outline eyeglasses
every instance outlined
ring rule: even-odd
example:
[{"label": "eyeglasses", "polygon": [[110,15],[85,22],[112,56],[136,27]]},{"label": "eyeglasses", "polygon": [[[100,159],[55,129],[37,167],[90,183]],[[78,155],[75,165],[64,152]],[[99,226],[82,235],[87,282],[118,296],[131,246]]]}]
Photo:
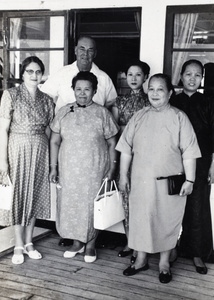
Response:
[{"label": "eyeglasses", "polygon": [[42,73],[42,71],[40,70],[36,70],[36,71],[29,69],[30,70],[25,70],[29,75],[33,75],[35,73],[37,75],[41,75]]}]

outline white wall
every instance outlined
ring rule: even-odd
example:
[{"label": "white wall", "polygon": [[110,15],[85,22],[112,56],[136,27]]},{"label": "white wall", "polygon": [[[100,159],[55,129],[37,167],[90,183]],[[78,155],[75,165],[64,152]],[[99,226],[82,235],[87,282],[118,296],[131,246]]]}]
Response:
[{"label": "white wall", "polygon": [[166,7],[169,5],[185,5],[208,4],[214,4],[214,0],[131,0],[91,0],[35,0],[0,0],[0,10],[16,10],[35,9],[66,10],[82,8],[102,8],[125,7],[142,7],[142,17],[141,40],[141,45],[140,58],[145,61],[148,62],[151,67],[151,74],[163,71],[163,57],[164,51],[165,29]]}]

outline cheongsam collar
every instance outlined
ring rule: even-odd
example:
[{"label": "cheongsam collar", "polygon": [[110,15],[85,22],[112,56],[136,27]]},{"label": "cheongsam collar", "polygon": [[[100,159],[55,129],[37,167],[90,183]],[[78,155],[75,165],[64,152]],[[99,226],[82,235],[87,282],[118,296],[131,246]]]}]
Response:
[{"label": "cheongsam collar", "polygon": [[142,87],[137,93],[132,90],[130,90],[130,94],[133,95],[144,95],[145,93]]},{"label": "cheongsam collar", "polygon": [[79,108],[82,109],[82,108],[86,108],[90,106],[95,102],[92,101],[86,105],[80,105],[79,103],[75,102],[70,105],[70,111],[73,112],[75,112],[73,111]]},{"label": "cheongsam collar", "polygon": [[154,107],[151,105],[151,109],[152,111],[161,112],[168,110],[170,108],[170,104],[168,103],[166,106],[158,108],[158,109]]}]

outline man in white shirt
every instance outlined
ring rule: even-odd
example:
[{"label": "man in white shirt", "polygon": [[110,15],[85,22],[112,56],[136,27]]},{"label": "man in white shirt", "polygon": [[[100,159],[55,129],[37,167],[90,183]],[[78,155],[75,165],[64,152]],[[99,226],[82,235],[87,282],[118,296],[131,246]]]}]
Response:
[{"label": "man in white shirt", "polygon": [[76,101],[73,90],[71,84],[73,77],[80,71],[89,71],[93,73],[97,76],[98,82],[98,88],[96,93],[93,98],[94,102],[107,107],[110,102],[117,97],[116,91],[111,79],[104,71],[100,70],[96,64],[93,61],[96,56],[97,52],[96,45],[95,41],[91,37],[83,36],[79,38],[76,48],[75,49],[76,61],[69,65],[62,67],[57,73],[50,76],[46,82],[42,85],[41,90],[51,96],[54,100],[56,104],[56,113],[59,109],[59,108],[65,105]]}]

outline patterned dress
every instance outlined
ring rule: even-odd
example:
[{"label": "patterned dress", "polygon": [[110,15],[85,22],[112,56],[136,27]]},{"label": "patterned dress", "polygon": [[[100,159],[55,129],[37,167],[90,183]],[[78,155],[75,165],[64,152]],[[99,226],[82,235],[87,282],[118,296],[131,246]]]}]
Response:
[{"label": "patterned dress", "polygon": [[109,168],[109,157],[108,146],[106,140],[116,135],[118,131],[118,126],[115,122],[111,114],[106,108],[94,103],[86,107],[77,107],[76,103],[70,103],[60,109],[56,115],[51,126],[52,132],[59,133],[62,139],[59,151],[58,161],[59,169],[59,182],[61,187],[58,191],[57,200],[57,205],[56,228],[61,237],[77,240],[85,243],[89,241],[93,238],[95,233],[94,226],[94,199],[101,185],[102,180]]},{"label": "patterned dress", "polygon": [[1,99],[0,116],[2,118],[11,119],[9,134],[8,147],[9,173],[13,186],[12,221],[12,225],[16,225],[29,226],[32,217],[42,218],[45,219],[50,217],[50,197],[49,174],[49,141],[45,131],[46,128],[52,120],[54,115],[54,105],[52,99],[37,88],[36,99],[32,99],[24,83],[18,87],[9,89],[5,91]]},{"label": "patterned dress", "polygon": [[[130,92],[123,96],[118,96],[116,99],[114,106],[118,108],[118,116],[119,114],[118,124],[123,127],[127,125],[129,121],[134,114],[135,113],[144,107],[149,105],[149,103],[147,95],[142,88],[138,93],[135,93],[135,92],[131,90]],[[122,193],[123,199],[123,203],[125,214],[125,221],[124,225],[128,228],[129,210],[129,202],[128,197],[129,199],[128,191],[123,191]],[[119,179],[119,167],[118,165],[116,180],[118,185]]]},{"label": "patterned dress", "polygon": [[120,126],[123,125],[125,126],[131,118],[135,112],[136,112],[149,104],[147,94],[146,95],[142,88],[138,93],[136,93],[132,90],[127,94],[123,96],[118,96],[114,105],[118,108],[119,119],[118,123]]}]

